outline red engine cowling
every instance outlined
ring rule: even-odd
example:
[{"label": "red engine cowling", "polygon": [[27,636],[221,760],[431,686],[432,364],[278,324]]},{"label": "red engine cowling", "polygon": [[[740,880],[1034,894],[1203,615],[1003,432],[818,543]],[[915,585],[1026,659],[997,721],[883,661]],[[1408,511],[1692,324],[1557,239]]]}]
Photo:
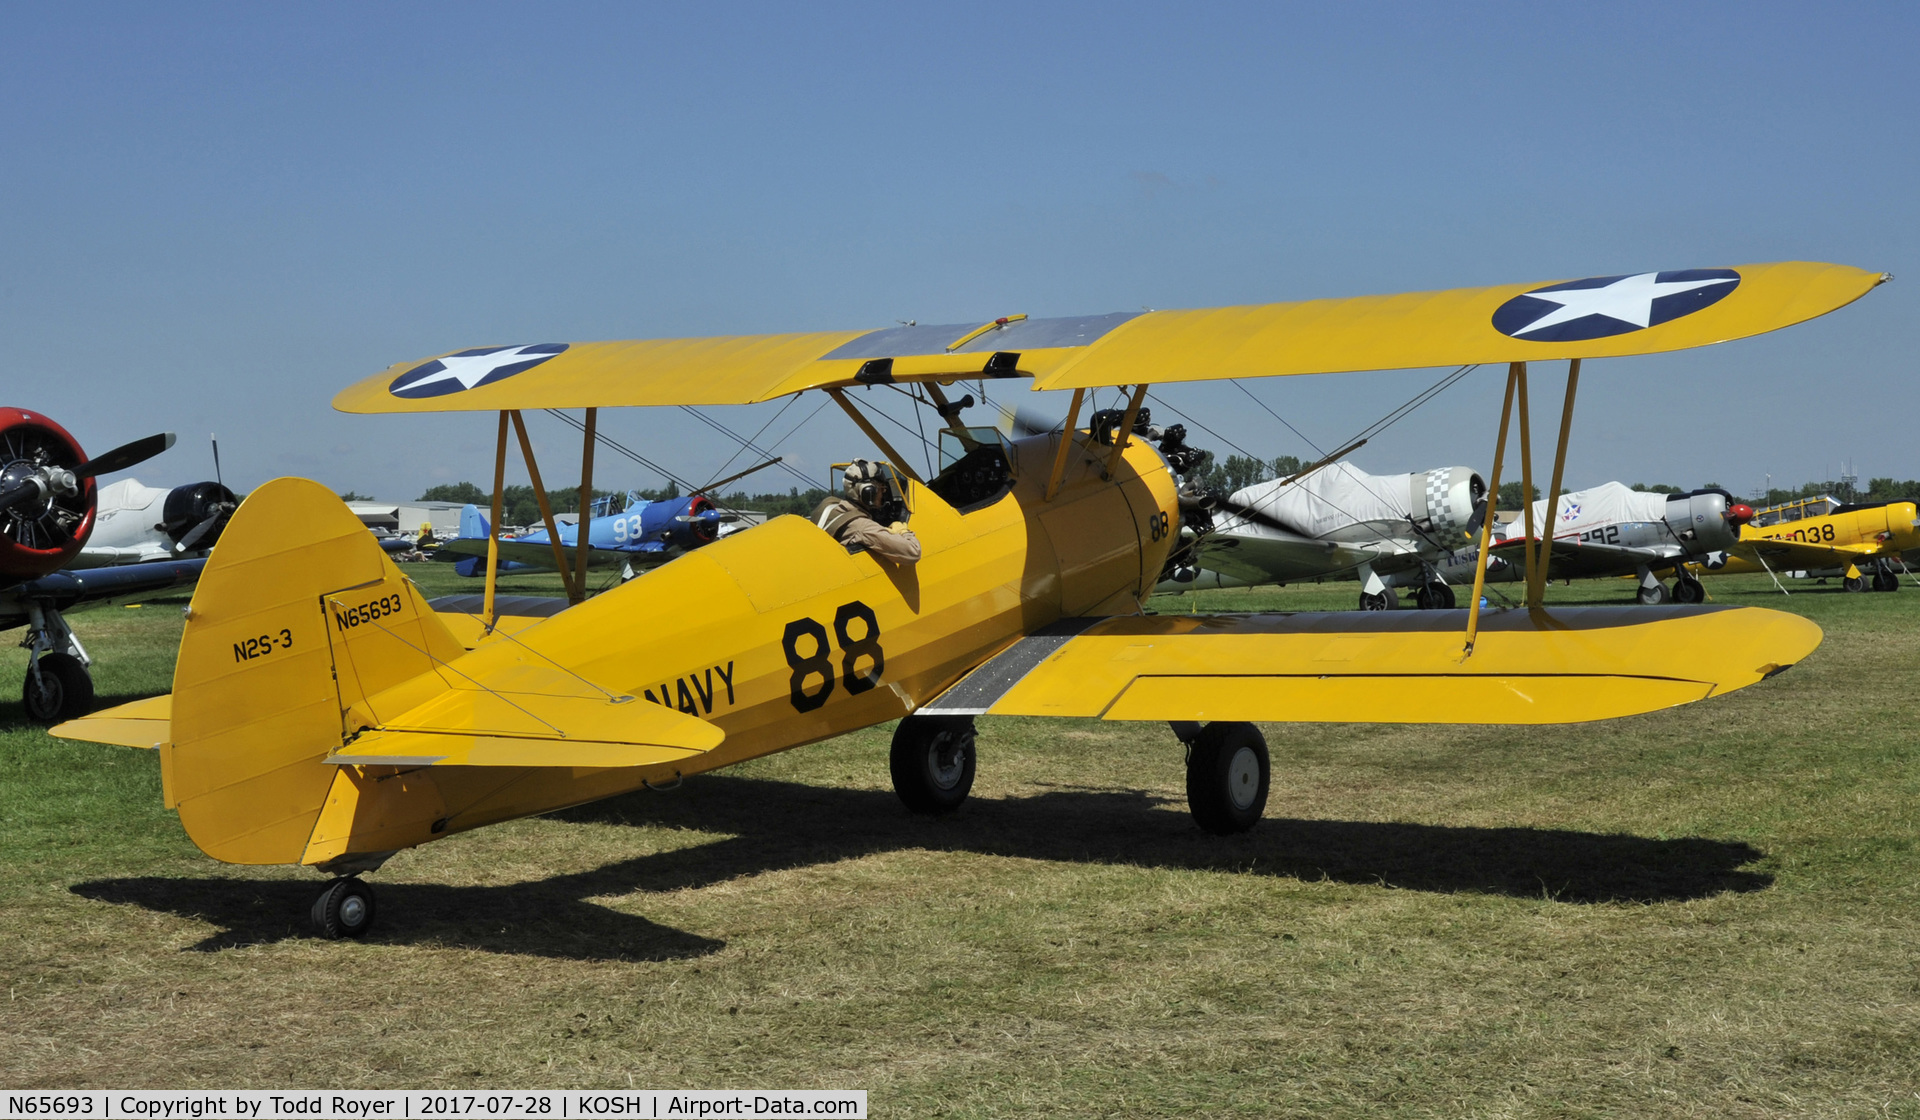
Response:
[{"label": "red engine cowling", "polygon": [[[92,478],[83,478],[74,494],[54,494],[18,505],[0,514],[0,577],[10,581],[32,579],[62,569],[74,559],[89,538],[95,522],[97,491]],[[63,427],[44,415],[16,408],[0,407],[0,490],[51,467],[72,470],[86,462],[86,457],[75,439]]]}]

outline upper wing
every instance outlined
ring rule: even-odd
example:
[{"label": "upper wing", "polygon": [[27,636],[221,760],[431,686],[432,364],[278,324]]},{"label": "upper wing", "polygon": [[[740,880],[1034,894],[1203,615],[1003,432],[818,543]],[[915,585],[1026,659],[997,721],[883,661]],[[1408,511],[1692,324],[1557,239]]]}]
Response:
[{"label": "upper wing", "polygon": [[1745,687],[1796,663],[1820,643],[1819,627],[1798,616],[1754,608],[1669,606],[1500,611],[1484,614],[1475,653],[1462,658],[1464,611],[1352,612],[1284,615],[1151,616],[1070,620],[1015,644],[922,709],[921,713],[1069,716],[1132,720],[1224,720],[1521,724],[1579,722],[1646,712]]},{"label": "upper wing", "polygon": [[[1637,547],[1563,539],[1552,541],[1548,564],[1548,577],[1560,579],[1600,577],[1630,574],[1643,564],[1666,564],[1681,554],[1680,546],[1671,544],[1652,547]],[[1493,545],[1489,551],[1517,566],[1525,563],[1521,539],[1513,539]]]},{"label": "upper wing", "polygon": [[394,366],[339,393],[333,405],[346,412],[407,412],[750,403],[813,388],[923,379],[1030,376],[1040,389],[1644,354],[1702,346],[1770,331],[1832,311],[1860,297],[1887,276],[1838,264],[1788,262],[1713,269],[1340,299],[1051,319],[1011,319],[987,324],[717,338],[481,347]]}]

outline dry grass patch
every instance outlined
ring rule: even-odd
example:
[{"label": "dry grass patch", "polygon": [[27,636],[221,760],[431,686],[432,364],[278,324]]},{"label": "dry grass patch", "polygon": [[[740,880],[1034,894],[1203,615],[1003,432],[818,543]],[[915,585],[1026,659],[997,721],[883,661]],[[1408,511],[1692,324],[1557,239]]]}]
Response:
[{"label": "dry grass patch", "polygon": [[[10,1000],[0,1026],[0,1080],[16,1086],[854,1086],[886,1115],[1920,1116],[1920,829],[1910,701],[1920,677],[1920,594],[1763,596],[1764,581],[1711,584],[1718,598],[1803,610],[1827,628],[1827,645],[1795,671],[1726,699],[1600,726],[1542,729],[1271,726],[1276,780],[1268,820],[1247,837],[1207,838],[1186,819],[1179,751],[1164,727],[1006,720],[985,724],[975,800],[945,820],[910,817],[886,788],[886,727],[760,760],[662,794],[639,794],[461,836],[400,856],[376,876],[381,925],[365,944],[318,943],[303,928],[314,877],[290,870],[222,867],[196,854],[159,803],[150,756],[57,742],[17,723],[0,741],[0,975]],[[77,619],[119,695],[163,690],[177,610]],[[1350,585],[1207,596],[1226,609],[1349,606]],[[1573,592],[1617,600],[1622,589],[1596,584]]]}]

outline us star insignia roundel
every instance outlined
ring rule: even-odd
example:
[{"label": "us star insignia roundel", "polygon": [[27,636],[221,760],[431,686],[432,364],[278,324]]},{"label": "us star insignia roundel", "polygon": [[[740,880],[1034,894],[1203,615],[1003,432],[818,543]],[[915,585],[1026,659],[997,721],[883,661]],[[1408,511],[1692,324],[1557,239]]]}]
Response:
[{"label": "us star insignia roundel", "polygon": [[396,377],[388,388],[393,396],[405,398],[428,398],[456,393],[501,380],[537,366],[569,348],[565,343],[474,348],[426,362]]},{"label": "us star insignia roundel", "polygon": [[1494,328],[1511,337],[1540,342],[1576,342],[1628,333],[1682,318],[1715,304],[1736,289],[1741,279],[1737,271],[1723,268],[1668,271],[1584,279],[1547,286],[1512,298],[1495,310],[1491,321]]}]

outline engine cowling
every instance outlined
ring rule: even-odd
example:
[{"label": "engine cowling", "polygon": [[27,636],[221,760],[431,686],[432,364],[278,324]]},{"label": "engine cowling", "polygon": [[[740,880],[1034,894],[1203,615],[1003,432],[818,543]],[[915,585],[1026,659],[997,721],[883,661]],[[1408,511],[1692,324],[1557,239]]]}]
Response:
[{"label": "engine cowling", "polygon": [[[15,581],[36,578],[66,567],[80,551],[93,531],[97,506],[97,489],[92,478],[81,478],[72,493],[49,491],[0,513],[0,577]],[[88,461],[74,437],[57,423],[41,414],[21,409],[0,407],[0,490],[52,469],[71,471]]]},{"label": "engine cowling", "polygon": [[642,513],[642,540],[657,540],[682,549],[692,549],[711,542],[718,537],[717,511],[712,501],[705,494],[695,494],[685,499],[650,503]]},{"label": "engine cowling", "polygon": [[1751,517],[1751,510],[1736,503],[1730,494],[1723,490],[1697,490],[1668,498],[1664,519],[1676,536],[1690,545],[1689,551],[1726,551],[1739,541],[1740,510],[1747,509],[1747,517]]},{"label": "engine cowling", "polygon": [[1469,467],[1456,466],[1429,470],[1423,474],[1409,476],[1409,505],[1414,521],[1449,545],[1459,542],[1467,532],[1486,493],[1485,481]]},{"label": "engine cowling", "polygon": [[190,550],[206,550],[212,547],[239,504],[233,491],[216,481],[203,481],[172,488],[164,502],[159,527],[175,542]]}]

